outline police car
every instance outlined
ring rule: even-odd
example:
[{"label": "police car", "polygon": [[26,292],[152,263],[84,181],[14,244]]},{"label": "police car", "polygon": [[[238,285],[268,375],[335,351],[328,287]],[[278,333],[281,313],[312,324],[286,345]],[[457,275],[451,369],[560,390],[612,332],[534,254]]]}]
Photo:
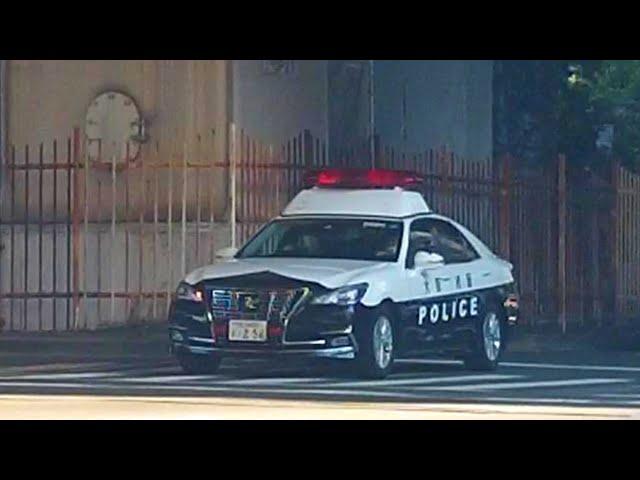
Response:
[{"label": "police car", "polygon": [[451,219],[432,212],[417,189],[423,180],[415,173],[390,170],[330,169],[308,173],[304,189],[289,204],[280,216],[270,221],[238,250],[228,248],[218,253],[224,261],[192,271],[179,285],[169,315],[170,346],[184,370],[190,373],[214,372],[226,356],[305,356],[348,360],[361,376],[383,378],[389,374],[396,358],[439,352],[464,361],[469,369],[494,370],[504,352],[510,329],[518,320],[518,301],[511,264],[497,256],[471,232]]}]

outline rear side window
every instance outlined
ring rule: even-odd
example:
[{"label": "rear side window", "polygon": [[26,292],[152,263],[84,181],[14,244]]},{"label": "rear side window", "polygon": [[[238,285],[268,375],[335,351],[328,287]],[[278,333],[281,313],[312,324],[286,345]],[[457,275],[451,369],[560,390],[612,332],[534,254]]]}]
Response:
[{"label": "rear side window", "polygon": [[478,259],[479,255],[470,243],[458,229],[450,223],[437,219],[422,218],[414,221],[411,225],[409,243],[409,250],[407,258],[407,265],[410,269],[413,265],[413,260],[417,251],[425,251],[438,254],[442,256],[446,264],[464,263]]}]

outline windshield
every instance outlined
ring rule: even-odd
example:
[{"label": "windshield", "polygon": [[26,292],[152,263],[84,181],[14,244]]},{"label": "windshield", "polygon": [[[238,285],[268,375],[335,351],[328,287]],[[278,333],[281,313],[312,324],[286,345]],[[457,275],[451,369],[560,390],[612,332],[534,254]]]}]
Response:
[{"label": "windshield", "polygon": [[353,219],[290,219],[274,221],[268,225],[238,252],[237,258],[251,258],[284,257],[341,259],[387,261],[396,261],[399,253],[403,228],[402,222],[396,221]]}]

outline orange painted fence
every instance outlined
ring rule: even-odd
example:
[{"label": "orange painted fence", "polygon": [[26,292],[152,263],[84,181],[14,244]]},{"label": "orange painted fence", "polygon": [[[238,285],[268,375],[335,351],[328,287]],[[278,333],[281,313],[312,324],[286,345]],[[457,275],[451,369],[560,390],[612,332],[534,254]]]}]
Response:
[{"label": "orange painted fence", "polygon": [[615,225],[615,239],[614,250],[616,306],[616,311],[622,318],[640,318],[640,175],[630,172],[616,164],[614,174],[614,183],[616,192]]},{"label": "orange painted fence", "polygon": [[[121,323],[165,320],[170,297],[186,272],[215,261],[214,251],[233,242],[240,245],[281,210],[302,187],[304,170],[325,166],[375,166],[419,171],[426,177],[423,193],[431,208],[464,224],[500,255],[512,261],[520,292],[524,323],[535,328],[550,324],[563,330],[638,320],[640,309],[640,177],[615,164],[607,180],[571,170],[561,155],[537,169],[527,169],[515,158],[464,159],[444,149],[404,152],[376,140],[373,156],[369,144],[344,150],[328,149],[325,142],[306,130],[278,146],[262,142],[231,124],[225,158],[216,157],[211,147],[216,131],[197,136],[193,152],[178,144],[169,148],[147,143],[137,158],[125,161],[87,159],[85,140],[78,129],[66,139],[35,146],[13,146],[3,169],[0,217],[0,327],[9,330],[60,330],[93,328]],[[167,159],[160,151],[172,151]]]},{"label": "orange painted fence", "polygon": [[536,170],[523,168],[518,160],[508,155],[495,159],[468,160],[443,149],[409,153],[376,142],[374,157],[368,144],[344,150],[327,151],[324,143],[306,131],[280,146],[264,145],[238,130],[235,142],[238,146],[236,231],[238,244],[244,242],[262,225],[277,214],[301,188],[303,172],[310,167],[325,166],[376,167],[415,170],[425,175],[424,196],[433,210],[451,217],[471,229],[496,252],[512,262],[521,295],[523,322],[534,327],[554,324],[564,331],[570,328],[620,323],[637,317],[640,298],[640,266],[638,262],[638,209],[640,198],[639,178],[618,166],[618,188],[611,178],[604,181],[569,171],[566,159],[561,155]]}]

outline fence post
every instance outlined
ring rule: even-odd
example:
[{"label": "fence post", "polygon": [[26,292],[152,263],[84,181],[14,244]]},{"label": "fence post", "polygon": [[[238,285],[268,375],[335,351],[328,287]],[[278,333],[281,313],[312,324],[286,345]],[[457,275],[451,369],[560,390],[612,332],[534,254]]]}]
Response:
[{"label": "fence post", "polygon": [[236,243],[236,168],[236,137],[235,124],[231,122],[229,133],[230,137],[229,144],[229,157],[230,179],[230,216],[231,238],[231,247],[235,249]]},{"label": "fence post", "polygon": [[313,144],[313,138],[309,129],[305,129],[303,133],[303,161],[306,170],[309,166],[314,165]]},{"label": "fence post", "polygon": [[558,319],[563,334],[566,333],[566,311],[567,305],[566,282],[566,217],[567,213],[566,196],[566,159],[564,155],[559,155],[558,160],[558,182],[557,186],[558,200]]},{"label": "fence post", "polygon": [[508,260],[510,259],[510,222],[511,178],[511,156],[507,154],[502,157],[498,182],[499,186],[499,237],[500,253],[502,257]]},{"label": "fence post", "polygon": [[450,215],[452,214],[449,210],[450,200],[450,187],[449,164],[449,157],[445,146],[437,153],[437,169],[440,176],[441,184],[441,204],[445,211],[445,214]]},{"label": "fence post", "polygon": [[386,159],[383,159],[382,151],[380,141],[380,134],[375,134],[373,144],[374,151],[373,153],[375,161],[374,168],[389,168],[388,164],[386,163]]},{"label": "fence post", "polygon": [[72,222],[72,232],[73,254],[72,262],[73,276],[73,287],[72,298],[74,315],[73,320],[73,328],[75,331],[78,327],[80,308],[79,281],[80,269],[80,257],[81,253],[80,246],[80,174],[80,130],[76,126],[73,131],[73,199]]},{"label": "fence post", "polygon": [[620,219],[618,214],[619,210],[620,198],[619,186],[620,182],[620,164],[618,160],[612,161],[612,183],[613,199],[611,209],[611,245],[610,249],[611,253],[611,267],[612,277],[611,281],[612,295],[612,301],[611,310],[613,325],[618,324],[619,302],[619,281],[618,283],[621,254],[618,247],[619,243],[620,227]]}]

